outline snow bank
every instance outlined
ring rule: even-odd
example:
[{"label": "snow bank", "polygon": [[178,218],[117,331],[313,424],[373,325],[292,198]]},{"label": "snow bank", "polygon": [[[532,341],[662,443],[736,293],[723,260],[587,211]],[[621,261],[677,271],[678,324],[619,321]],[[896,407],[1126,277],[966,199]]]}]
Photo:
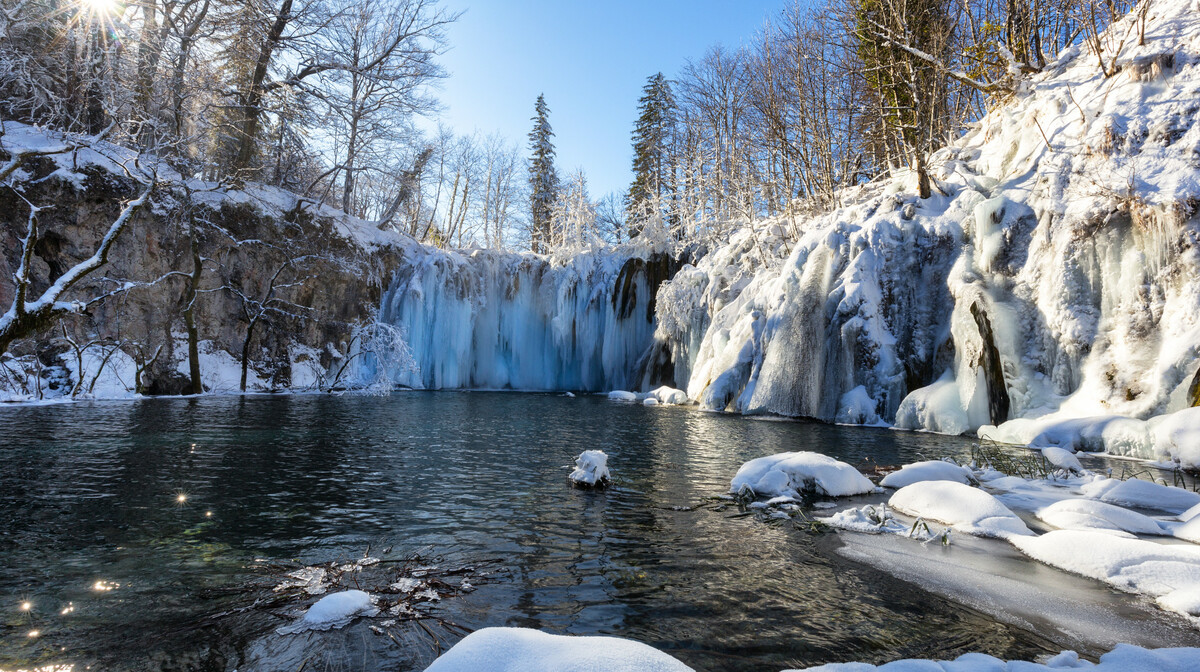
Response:
[{"label": "snow bank", "polygon": [[602,450],[586,450],[575,459],[575,467],[569,475],[569,479],[576,484],[594,486],[604,481],[610,480],[611,476],[607,464],[608,457]]},{"label": "snow bank", "polygon": [[1111,504],[1163,511],[1178,514],[1200,504],[1200,494],[1181,488],[1159,484],[1139,479],[1122,480],[1107,478],[1100,478],[1081,487],[1082,492],[1086,497]]},{"label": "snow bank", "polygon": [[924,481],[905,486],[893,494],[888,503],[894,509],[911,516],[942,522],[960,531],[977,536],[1004,538],[1033,534],[1021,519],[991,495],[979,489],[953,481]]},{"label": "snow bank", "polygon": [[1036,512],[1039,519],[1056,528],[1068,530],[1089,530],[1115,533],[1125,536],[1140,534],[1151,535],[1162,535],[1167,533],[1159,522],[1149,517],[1127,509],[1097,501],[1082,499],[1070,499],[1057,502]]},{"label": "snow bank", "polygon": [[933,460],[904,465],[900,470],[887,474],[880,482],[881,486],[899,489],[918,482],[927,481],[952,481],[964,484],[969,484],[975,480],[970,469],[947,461]]},{"label": "snow bank", "polygon": [[1013,419],[996,427],[984,426],[979,429],[979,435],[1006,443],[1023,444],[1035,447],[1056,447],[1072,450],[1098,451],[1141,459],[1176,462],[1184,467],[1200,467],[1200,408],[1187,408],[1145,420],[1119,415],[1102,415],[1086,417],[1071,417],[1070,412],[1059,412],[1036,418]]},{"label": "snow bank", "polygon": [[1075,474],[1082,474],[1086,472],[1079,460],[1071,451],[1057,447],[1046,447],[1041,450],[1042,456],[1052,465],[1057,468]]},{"label": "snow bank", "polygon": [[378,614],[378,609],[373,606],[369,593],[358,590],[348,590],[325,596],[309,608],[301,620],[293,625],[280,628],[276,631],[282,634],[292,634],[309,630],[327,630],[343,627],[359,616],[373,616]]},{"label": "snow bank", "polygon": [[852,466],[827,456],[810,452],[788,452],[755,459],[743,464],[732,480],[730,491],[736,493],[747,487],[757,496],[778,497],[782,496],[799,497],[807,491],[821,496],[838,497],[862,494],[875,491],[875,485]]},{"label": "snow bank", "polygon": [[435,661],[425,672],[693,672],[690,668],[672,657],[644,644],[620,638],[591,636],[581,637],[553,635],[530,629],[493,627],[479,630],[467,636]]},{"label": "snow bank", "polygon": [[1120,589],[1156,597],[1160,606],[1186,615],[1200,616],[1200,600],[1195,599],[1200,589],[1200,548],[1187,545],[1168,545],[1093,531],[1058,530],[1036,537],[1013,537],[1008,540],[1023,553],[1043,563],[1105,582]]},{"label": "snow bank", "polygon": [[[861,663],[842,663],[806,668],[805,672],[871,672],[877,670],[881,672],[1044,672],[1067,669],[1086,669],[1092,672],[1131,672],[1135,670],[1154,670],[1158,672],[1195,672],[1200,669],[1200,648],[1178,648],[1150,650],[1122,643],[1112,651],[1101,656],[1099,663],[1093,666],[1090,662],[1080,659],[1076,652],[1065,651],[1040,664],[1022,661],[1004,661],[984,654],[970,653],[951,661],[907,660],[896,661],[878,666]],[[801,672],[794,669],[783,672]]]}]

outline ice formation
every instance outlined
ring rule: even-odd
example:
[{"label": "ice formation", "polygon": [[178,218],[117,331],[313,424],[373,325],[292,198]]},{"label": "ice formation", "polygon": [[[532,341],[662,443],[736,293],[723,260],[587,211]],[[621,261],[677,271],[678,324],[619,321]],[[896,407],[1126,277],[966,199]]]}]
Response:
[{"label": "ice formation", "polygon": [[1111,27],[1112,41],[1121,43],[1118,74],[1105,78],[1084,46],[1069,50],[960,138],[930,158],[936,191],[930,199],[916,198],[908,171],[842,192],[834,209],[755,222],[704,253],[672,254],[669,246],[593,251],[556,259],[506,253],[428,251],[397,276],[383,301],[383,319],[406,327],[421,373],[397,376],[397,382],[420,387],[636,390],[671,384],[708,409],[811,417],[840,423],[879,424],[949,433],[977,432],[1022,443],[1093,449],[1200,466],[1200,410],[1184,411],[1200,357],[1200,180],[1200,8],[1197,0],[1154,3],[1141,46],[1126,18]]},{"label": "ice formation", "polygon": [[869,493],[875,490],[875,485],[852,466],[827,456],[810,452],[791,452],[767,456],[749,461],[742,465],[731,482],[730,491],[738,494],[746,487],[756,496],[799,498],[802,493],[810,492],[821,496],[838,497]]}]

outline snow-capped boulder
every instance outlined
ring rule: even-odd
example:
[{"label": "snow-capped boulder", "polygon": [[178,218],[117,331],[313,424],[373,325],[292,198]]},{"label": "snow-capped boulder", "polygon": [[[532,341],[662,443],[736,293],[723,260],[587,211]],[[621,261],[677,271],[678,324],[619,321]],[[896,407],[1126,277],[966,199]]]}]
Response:
[{"label": "snow-capped boulder", "polygon": [[938,460],[931,460],[914,463],[902,466],[900,470],[889,473],[880,482],[881,486],[899,489],[917,482],[928,481],[952,481],[964,484],[969,484],[975,480],[969,469],[950,462]]},{"label": "snow-capped boulder", "polygon": [[607,465],[608,456],[602,450],[588,450],[581,453],[575,460],[575,467],[568,477],[574,484],[589,486],[595,486],[611,479],[611,475]]},{"label": "snow-capped boulder", "polygon": [[869,493],[875,490],[874,484],[853,467],[845,463],[825,455],[809,452],[787,452],[755,459],[744,463],[731,481],[731,492],[737,493],[748,487],[756,496],[776,497],[781,496],[799,497],[806,492],[823,496],[838,497]]},{"label": "snow-capped boulder", "polygon": [[1097,480],[1082,487],[1083,496],[1107,503],[1155,510],[1178,514],[1200,504],[1200,494],[1181,488],[1169,486],[1138,479],[1123,480],[1108,478]]},{"label": "snow-capped boulder", "polygon": [[427,668],[426,672],[691,672],[691,668],[670,656],[644,644],[622,638],[593,636],[581,637],[554,635],[524,628],[493,627],[479,630],[465,637]]},{"label": "snow-capped boulder", "polygon": [[310,607],[298,622],[278,629],[281,634],[292,634],[309,630],[329,630],[343,627],[359,616],[374,616],[378,614],[378,610],[373,604],[369,594],[360,590],[348,590],[326,595]]},{"label": "snow-capped boulder", "polygon": [[977,536],[1003,538],[1033,534],[1022,520],[993,496],[979,489],[955,481],[922,481],[902,488],[894,493],[887,504],[895,510],[908,515],[940,522],[960,531]]},{"label": "snow-capped boulder", "polygon": [[1149,517],[1127,509],[1098,501],[1086,499],[1070,499],[1057,502],[1037,511],[1037,518],[1058,529],[1104,531],[1126,536],[1139,534],[1154,535],[1162,535],[1167,533],[1159,522]]}]

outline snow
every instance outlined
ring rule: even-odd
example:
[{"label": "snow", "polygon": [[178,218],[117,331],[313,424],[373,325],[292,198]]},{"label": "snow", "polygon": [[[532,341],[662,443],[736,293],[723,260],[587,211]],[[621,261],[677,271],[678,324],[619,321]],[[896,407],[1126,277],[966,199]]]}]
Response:
[{"label": "snow", "polygon": [[658,403],[669,405],[684,405],[689,403],[689,399],[686,392],[667,386],[661,386],[649,392],[649,397],[656,399]]},{"label": "snow", "polygon": [[1083,499],[1061,500],[1036,512],[1037,518],[1058,529],[1106,531],[1129,536],[1138,534],[1153,535],[1167,534],[1162,525],[1157,521],[1149,517],[1121,507],[1096,501]]},{"label": "snow", "polygon": [[608,393],[608,399],[616,401],[628,401],[632,402],[638,400],[638,395],[633,392],[621,390],[615,390]]},{"label": "snow", "polygon": [[933,460],[904,465],[900,470],[887,474],[880,482],[881,486],[899,489],[917,482],[926,481],[952,481],[965,484],[969,484],[975,480],[970,469],[958,465],[952,462]]},{"label": "snow", "polygon": [[1138,479],[1121,480],[1117,479],[1098,479],[1083,486],[1081,491],[1086,497],[1108,503],[1162,511],[1179,514],[1200,503],[1200,494],[1181,488],[1169,486]]},{"label": "snow", "polygon": [[595,486],[600,483],[612,479],[607,464],[608,457],[602,450],[585,450],[575,460],[575,467],[569,475],[569,479],[574,483],[582,485]]},{"label": "snow", "polygon": [[327,630],[343,627],[359,616],[373,616],[378,614],[378,609],[374,607],[369,594],[360,590],[347,590],[327,595],[311,606],[298,623],[278,629],[281,634],[293,634],[309,630]]},{"label": "snow", "polygon": [[922,481],[902,488],[894,493],[887,503],[894,509],[911,516],[942,522],[957,530],[973,535],[1006,539],[1010,537],[1033,534],[1021,519],[991,495],[979,489],[953,481]]},{"label": "snow", "polygon": [[644,644],[620,638],[591,636],[583,637],[561,636],[523,628],[492,627],[479,630],[464,638],[427,668],[427,672],[692,672],[690,668],[672,657]]},{"label": "snow", "polygon": [[1155,670],[1161,672],[1194,672],[1200,669],[1200,648],[1177,648],[1150,650],[1121,643],[1112,651],[1101,656],[1099,663],[1095,665],[1081,658],[1074,651],[1064,651],[1042,663],[1019,661],[1005,661],[981,653],[968,653],[952,661],[900,660],[877,666],[861,663],[841,663],[805,668],[806,672],[871,672],[877,670],[881,672],[1044,672],[1067,669],[1085,669],[1095,672],[1128,672],[1134,670]]},{"label": "snow", "polygon": [[1035,537],[1013,537],[1008,540],[1023,553],[1041,562],[1088,577],[1100,580],[1120,589],[1156,597],[1160,606],[1186,615],[1200,616],[1196,596],[1200,588],[1200,547],[1185,545],[1167,545],[1139,539],[1126,538],[1095,531],[1057,530]]},{"label": "snow", "polygon": [[748,487],[757,496],[775,497],[786,496],[799,498],[807,491],[821,496],[838,497],[870,493],[876,489],[873,483],[850,465],[827,456],[810,452],[787,452],[754,459],[743,464],[731,481],[730,492],[737,493]]},{"label": "snow", "polygon": [[1062,448],[1054,447],[1046,447],[1041,450],[1042,456],[1051,464],[1057,468],[1075,474],[1081,474],[1086,471],[1081,464],[1076,456],[1071,452]]}]

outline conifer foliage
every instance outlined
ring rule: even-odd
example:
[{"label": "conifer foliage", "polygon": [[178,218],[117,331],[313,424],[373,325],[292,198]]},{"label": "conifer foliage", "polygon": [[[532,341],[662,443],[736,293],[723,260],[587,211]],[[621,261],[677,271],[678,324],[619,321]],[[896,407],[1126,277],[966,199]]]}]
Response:
[{"label": "conifer foliage", "polygon": [[[660,72],[648,78],[639,102],[639,114],[632,137],[634,153],[632,168],[634,180],[625,199],[629,222],[636,222],[648,217],[650,207],[662,208],[664,196],[673,193],[675,186],[672,161],[671,144],[674,140],[675,114],[675,102],[669,81]],[[630,229],[630,235],[637,235],[637,229]]]},{"label": "conifer foliage", "polygon": [[544,95],[539,95],[535,107],[534,126],[528,135],[531,154],[529,161],[529,177],[531,212],[530,233],[531,250],[535,252],[547,252],[551,236],[551,223],[553,215],[553,208],[558,192],[558,179],[554,163],[555,151],[552,139],[554,135],[549,120],[549,109],[545,101]]}]

